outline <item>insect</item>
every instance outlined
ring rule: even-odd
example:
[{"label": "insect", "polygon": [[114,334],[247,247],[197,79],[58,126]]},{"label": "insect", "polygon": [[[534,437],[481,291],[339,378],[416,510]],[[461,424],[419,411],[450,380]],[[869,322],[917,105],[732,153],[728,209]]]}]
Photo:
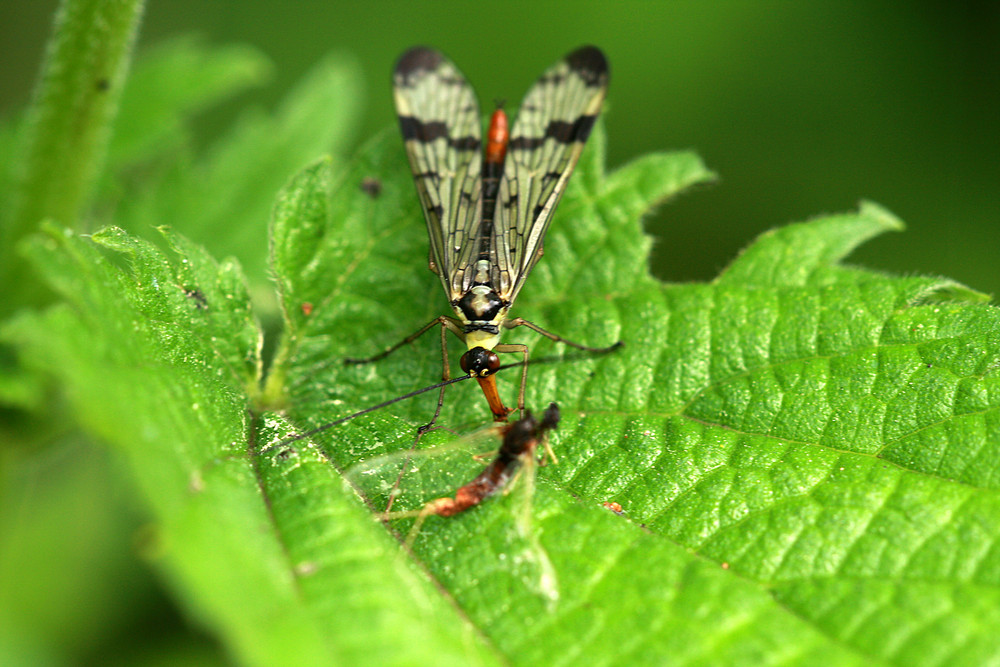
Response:
[{"label": "insect", "polygon": [[[521,505],[515,513],[516,535],[513,542],[521,545],[518,559],[526,569],[525,580],[529,586],[551,601],[559,598],[556,573],[532,526],[531,504],[534,493],[534,478],[537,452],[541,446],[549,460],[556,463],[556,457],[548,442],[548,433],[559,425],[560,413],[557,404],[551,403],[539,420],[527,409],[519,420],[498,427],[503,439],[494,459],[473,479],[456,490],[453,497],[441,497],[427,502],[417,509],[399,512],[385,512],[378,515],[383,521],[410,518],[417,518],[405,539],[406,547],[412,548],[424,522],[431,515],[450,517],[476,506],[495,494],[509,491],[517,477],[522,477]],[[399,457],[392,455],[361,463],[346,474],[356,487],[371,498],[378,493],[378,480],[395,478],[394,465],[398,465]],[[435,474],[439,468],[455,462],[442,460],[425,472],[419,465],[420,478],[435,484],[443,480]],[[390,493],[396,492],[398,478]],[[443,458],[443,451],[433,458]]]},{"label": "insect", "polygon": [[385,518],[401,518],[407,516],[418,516],[418,521],[413,529],[418,529],[420,524],[427,516],[434,515],[449,517],[475,506],[505,487],[525,464],[533,464],[538,444],[542,445],[550,461],[557,463],[555,455],[548,443],[547,432],[557,428],[560,417],[558,405],[552,402],[539,421],[527,410],[522,418],[502,428],[503,441],[494,460],[474,479],[457,490],[454,497],[444,497],[429,501],[421,510],[394,514]]},{"label": "insect", "polygon": [[614,501],[606,501],[603,503],[603,507],[609,510],[618,515],[623,515],[624,511],[621,505]]},{"label": "insect", "polygon": [[[596,348],[569,341],[521,318],[511,318],[508,314],[529,273],[543,253],[544,234],[601,108],[608,84],[608,64],[602,51],[588,45],[573,52],[547,70],[527,93],[511,132],[504,110],[497,109],[490,120],[485,149],[481,151],[481,116],[473,90],[453,63],[436,50],[418,46],[404,53],[394,69],[394,97],[404,143],[427,224],[430,241],[430,268],[438,274],[455,316],[439,316],[405,339],[370,358],[344,360],[353,364],[378,361],[436,326],[441,326],[443,377],[449,379],[446,330],[456,335],[468,348],[459,361],[463,371],[478,380],[496,421],[506,421],[510,412],[499,396],[494,373],[501,367],[497,353],[521,353],[523,362],[517,408],[523,415],[528,353],[527,344],[500,343],[501,330],[524,326],[550,339],[589,352],[604,353],[622,344]],[[442,388],[434,421],[444,400]]]}]

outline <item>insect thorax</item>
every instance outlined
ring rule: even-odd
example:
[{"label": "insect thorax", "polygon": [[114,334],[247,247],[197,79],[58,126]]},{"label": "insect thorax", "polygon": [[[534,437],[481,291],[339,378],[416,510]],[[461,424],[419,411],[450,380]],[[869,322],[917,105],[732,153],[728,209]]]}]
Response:
[{"label": "insect thorax", "polygon": [[462,321],[465,333],[483,330],[495,334],[499,333],[498,327],[505,317],[510,304],[502,300],[494,288],[491,277],[493,266],[488,260],[482,258],[475,263],[472,285],[465,292],[461,298],[452,302],[456,313]]},{"label": "insect thorax", "polygon": [[470,289],[454,304],[456,311],[468,329],[470,325],[499,325],[497,319],[501,312],[505,310],[505,304],[493,289],[487,285],[476,285]]},{"label": "insect thorax", "polygon": [[[467,339],[470,335],[478,341],[487,342],[488,337],[494,337],[493,343],[484,346],[491,350],[499,333],[499,326],[505,318],[509,303],[501,299],[492,285],[490,261],[481,260],[476,263],[472,286],[467,289],[460,299],[452,301],[452,305],[460,321]],[[467,340],[471,349],[475,345]]]},{"label": "insect thorax", "polygon": [[468,349],[483,348],[487,350],[491,350],[496,347],[500,339],[499,330],[499,326],[495,325],[485,325],[485,327],[475,328],[470,328],[477,325],[471,324],[464,327],[465,333],[464,341]]},{"label": "insect thorax", "polygon": [[465,342],[470,350],[475,347],[483,347],[487,349],[493,349],[499,341],[500,327],[507,315],[509,304],[501,300],[493,289],[484,285],[477,285],[468,290],[461,299],[452,302],[455,312],[461,322]]}]

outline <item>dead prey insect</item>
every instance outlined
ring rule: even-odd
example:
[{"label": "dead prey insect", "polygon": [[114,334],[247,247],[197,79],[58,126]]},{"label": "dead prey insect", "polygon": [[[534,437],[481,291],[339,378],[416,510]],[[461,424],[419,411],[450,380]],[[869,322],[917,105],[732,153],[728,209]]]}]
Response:
[{"label": "dead prey insect", "polygon": [[457,335],[469,348],[461,357],[461,368],[480,383],[496,421],[506,421],[510,412],[498,395],[494,374],[500,365],[497,353],[521,353],[523,361],[517,408],[523,412],[528,352],[525,344],[499,344],[501,328],[527,327],[551,339],[588,352],[607,352],[617,347],[594,348],[568,341],[522,318],[508,318],[508,314],[531,269],[542,255],[544,234],[600,110],[608,83],[608,64],[600,49],[590,46],[577,49],[545,72],[526,95],[511,133],[502,108],[493,113],[488,132],[484,158],[481,149],[481,118],[474,92],[454,64],[437,51],[419,46],[402,55],[394,70],[394,96],[404,142],[427,224],[430,241],[430,268],[438,274],[455,316],[439,316],[399,343],[368,359],[347,359],[346,363],[365,363],[379,360],[436,326],[440,326],[445,379],[449,378],[445,330]]},{"label": "dead prey insect", "polygon": [[421,510],[386,514],[384,518],[391,519],[412,516],[419,517],[413,529],[417,531],[426,516],[435,515],[449,517],[475,506],[507,486],[511,479],[526,466],[530,468],[534,464],[537,448],[540,443],[551,462],[558,462],[548,443],[547,432],[556,428],[561,417],[556,403],[551,403],[539,421],[527,410],[523,418],[502,427],[503,441],[496,457],[475,479],[459,488],[453,497],[444,497],[429,501]]},{"label": "dead prey insect", "polygon": [[[548,432],[556,428],[560,418],[559,407],[552,402],[539,420],[527,409],[520,420],[494,427],[503,437],[502,443],[493,460],[471,481],[458,488],[453,497],[442,497],[424,503],[422,507],[408,511],[379,513],[378,518],[389,521],[406,518],[416,518],[404,542],[411,550],[426,519],[432,515],[450,517],[474,507],[499,492],[506,494],[519,482],[518,502],[514,504],[514,531],[508,535],[510,552],[515,555],[511,562],[527,586],[551,602],[559,598],[556,573],[532,526],[532,502],[534,491],[536,458],[540,446],[551,461],[555,462],[555,456],[548,444]],[[378,491],[380,480],[397,479],[390,494],[397,490],[399,479],[394,472],[400,461],[399,456],[391,455],[360,463],[346,475],[370,501]],[[429,449],[427,462],[414,467],[415,476],[427,481],[446,479],[437,476],[435,470],[456,463],[455,459],[429,463],[433,459],[446,459],[446,449],[433,454]],[[404,488],[411,485],[404,481]]]}]

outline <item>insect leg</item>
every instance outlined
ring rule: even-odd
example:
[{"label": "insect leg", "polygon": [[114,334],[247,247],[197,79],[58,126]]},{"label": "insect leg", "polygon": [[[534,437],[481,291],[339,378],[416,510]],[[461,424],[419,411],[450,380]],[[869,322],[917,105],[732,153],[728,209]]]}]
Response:
[{"label": "insect leg", "polygon": [[419,442],[423,436],[430,428],[439,415],[443,398],[443,390],[439,397],[439,401],[438,408],[430,423],[417,429],[417,433],[406,455],[405,461],[399,472],[395,481],[389,493],[387,504],[383,514],[386,518],[391,511],[394,502],[398,492],[403,478],[409,470],[413,454],[417,448]]},{"label": "insect leg", "polygon": [[[448,359],[447,342],[447,327],[442,321],[441,332],[442,370],[442,380],[446,381],[450,380],[450,367]],[[418,438],[431,429],[440,415],[443,405],[446,386],[440,388],[437,405],[432,419],[426,424],[418,428]],[[438,320],[446,320],[447,318],[442,317]],[[416,440],[413,445],[416,446]]]},{"label": "insect leg", "polygon": [[427,517],[434,513],[430,503],[419,512],[416,520],[408,533],[404,543],[405,548],[412,553],[413,546],[423,524]]},{"label": "insect leg", "polygon": [[[450,367],[448,362],[447,339],[447,331],[452,331],[461,338],[465,337],[461,329],[451,318],[440,315],[398,343],[371,357],[362,359],[348,358],[344,360],[344,364],[364,364],[379,361],[398,349],[412,342],[435,326],[440,326],[442,358],[442,380],[446,382],[450,380]],[[436,408],[432,420],[418,428],[416,437],[411,445],[406,462],[402,468],[390,493],[385,513],[390,512],[395,496],[396,491],[409,466],[410,456],[425,433],[431,430],[439,417],[443,407],[445,390],[447,385],[441,385]]]},{"label": "insect leg", "polygon": [[[515,510],[514,522],[519,536],[528,543],[521,555],[529,563],[533,565],[534,572],[525,579],[530,588],[545,598],[551,606],[560,598],[558,579],[555,569],[534,528],[533,509],[535,493],[537,465],[534,455],[526,452],[520,468],[504,492],[508,492],[519,476],[523,488],[519,492],[519,506]],[[546,434],[539,434],[540,439],[547,440]]]},{"label": "insect leg", "polygon": [[520,352],[522,355],[522,371],[517,406],[519,417],[524,416],[525,404],[525,393],[528,365],[528,346],[523,344],[500,344],[495,347],[494,351],[500,353],[515,353]]},{"label": "insect leg", "polygon": [[543,453],[539,460],[539,464],[543,466],[550,462],[553,464],[558,464],[558,460],[550,444],[548,437],[547,436],[542,439],[543,449]]},{"label": "insect leg", "polygon": [[370,363],[381,360],[400,348],[412,342],[418,338],[436,325],[446,328],[454,332],[461,337],[464,337],[459,326],[450,318],[446,316],[439,316],[399,342],[389,347],[382,352],[367,358],[345,358],[344,363],[350,365],[356,365]]},{"label": "insect leg", "polygon": [[[412,455],[424,434],[431,430],[439,417],[443,407],[446,384],[440,388],[436,408],[431,420],[418,428],[416,436],[407,454],[406,461],[400,471],[389,495],[389,499],[385,511],[386,516],[390,512],[396,496],[397,491],[402,480],[409,468]],[[447,344],[447,328],[442,322],[441,331],[441,341],[443,368],[443,381],[450,380],[450,369],[448,361]],[[423,523],[423,518],[419,518],[416,527]],[[424,332],[435,323],[433,322],[424,328]]]},{"label": "insect leg", "polygon": [[524,326],[546,337],[555,342],[562,343],[574,348],[589,352],[598,353],[605,353],[610,352],[622,346],[624,344],[621,340],[607,347],[594,347],[588,346],[568,340],[544,329],[533,323],[522,318],[513,318],[504,322],[505,328],[514,328],[520,326]]}]

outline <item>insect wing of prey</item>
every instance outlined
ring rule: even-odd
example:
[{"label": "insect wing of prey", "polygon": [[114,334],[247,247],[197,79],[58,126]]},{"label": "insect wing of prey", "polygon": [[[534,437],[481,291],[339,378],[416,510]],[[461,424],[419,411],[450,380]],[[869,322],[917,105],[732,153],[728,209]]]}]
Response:
[{"label": "insect wing of prey", "polygon": [[530,270],[542,254],[543,239],[554,210],[583,149],[605,97],[608,80],[608,63],[600,50],[590,45],[576,50],[547,70],[527,93],[509,137],[502,109],[493,114],[484,157],[481,136],[481,118],[474,92],[456,66],[437,51],[420,46],[402,55],[394,71],[394,96],[404,142],[427,223],[430,242],[430,266],[438,275],[457,318],[446,326],[461,337],[470,350],[493,350],[498,344],[501,327]]}]

